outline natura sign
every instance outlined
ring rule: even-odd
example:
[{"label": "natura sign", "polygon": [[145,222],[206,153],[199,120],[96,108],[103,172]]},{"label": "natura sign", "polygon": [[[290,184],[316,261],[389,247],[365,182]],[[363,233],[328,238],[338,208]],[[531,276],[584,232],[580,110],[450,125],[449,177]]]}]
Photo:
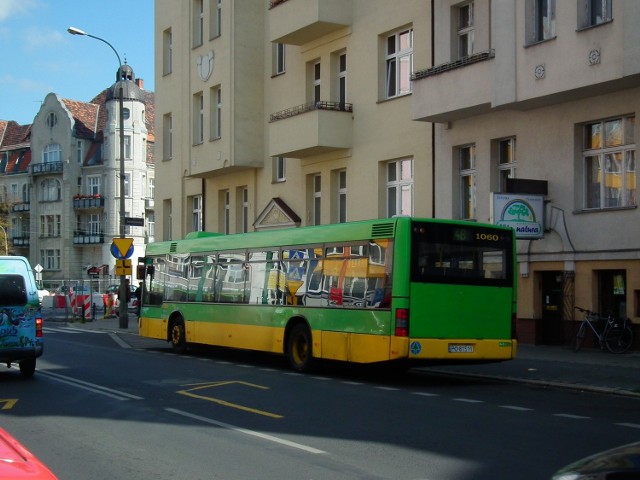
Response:
[{"label": "natura sign", "polygon": [[492,193],[492,223],[499,225],[511,227],[515,230],[517,239],[539,239],[543,237],[544,229],[543,219],[544,215],[544,201],[542,195],[508,194]]}]

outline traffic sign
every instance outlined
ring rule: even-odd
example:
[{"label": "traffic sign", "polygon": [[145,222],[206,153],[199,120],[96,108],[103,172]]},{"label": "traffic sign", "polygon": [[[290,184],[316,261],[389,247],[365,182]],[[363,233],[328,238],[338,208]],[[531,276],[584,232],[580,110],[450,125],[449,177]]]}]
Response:
[{"label": "traffic sign", "polygon": [[117,259],[122,260],[130,258],[133,254],[133,238],[114,238],[111,247],[111,255]]},{"label": "traffic sign", "polygon": [[125,225],[128,226],[133,226],[144,227],[145,218],[131,217],[125,217]]},{"label": "traffic sign", "polygon": [[130,259],[119,259],[121,260],[116,260],[115,269],[116,276],[121,276],[132,275],[132,264]]}]

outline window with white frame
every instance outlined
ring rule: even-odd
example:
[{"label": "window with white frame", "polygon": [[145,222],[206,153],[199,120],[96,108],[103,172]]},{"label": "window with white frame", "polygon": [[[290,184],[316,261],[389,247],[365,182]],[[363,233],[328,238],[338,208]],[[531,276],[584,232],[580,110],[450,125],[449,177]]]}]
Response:
[{"label": "window with white frame", "polygon": [[210,24],[211,26],[210,39],[213,39],[221,35],[222,23],[222,15],[221,0],[211,0],[210,5]]},{"label": "window with white frame", "polygon": [[61,260],[60,249],[40,249],[41,264],[45,270],[60,270],[61,266]]},{"label": "window with white frame", "polygon": [[515,152],[516,142],[514,137],[503,139],[497,142],[498,152],[498,165],[499,187],[499,192],[507,192],[507,179],[516,177],[516,159]]},{"label": "window with white frame", "polygon": [[169,75],[172,71],[172,65],[173,55],[172,48],[173,50],[172,39],[172,32],[171,28],[169,28],[163,31],[163,75]]},{"label": "window with white frame", "polygon": [[87,193],[90,195],[99,195],[100,193],[100,176],[89,176],[91,177],[87,177]]},{"label": "window with white frame", "polygon": [[337,64],[337,99],[340,104],[346,103],[347,95],[347,57],[346,53],[342,53],[338,55]]},{"label": "window with white frame", "polygon": [[195,232],[202,231],[202,226],[203,212],[202,203],[203,199],[202,195],[196,195],[191,198],[192,208],[192,214],[191,231]]},{"label": "window with white frame", "polygon": [[172,199],[164,199],[163,202],[163,240],[172,240]]},{"label": "window with white frame", "polygon": [[410,79],[413,68],[413,29],[410,28],[401,30],[386,37],[386,98],[391,98],[411,93],[411,83]]},{"label": "window with white frame", "polygon": [[322,192],[321,185],[321,174],[312,175],[312,225],[321,225],[321,196]]},{"label": "window with white frame", "polygon": [[242,233],[245,233],[249,231],[249,191],[247,187],[240,187],[239,190],[240,204],[242,205],[241,212],[240,224],[242,225]]},{"label": "window with white frame", "polygon": [[457,7],[457,50],[458,58],[468,57],[474,53],[474,2],[469,2]]},{"label": "window with white frame", "polygon": [[60,162],[62,157],[62,152],[60,144],[49,144],[44,147],[43,153],[43,163]]},{"label": "window with white frame", "polygon": [[78,164],[82,164],[83,160],[83,144],[81,140],[77,140],[76,145],[76,150],[77,162]]},{"label": "window with white frame", "polygon": [[54,112],[50,112],[47,114],[46,121],[46,125],[51,129],[56,126],[57,122],[57,116]]},{"label": "window with white frame", "polygon": [[172,153],[173,133],[172,129],[173,127],[172,114],[168,113],[163,116],[163,159],[167,160],[172,158]]},{"label": "window with white frame", "polygon": [[613,19],[612,14],[612,0],[578,0],[578,24],[580,28],[585,28],[599,25],[610,21]]},{"label": "window with white frame", "polygon": [[130,160],[132,159],[132,148],[131,139],[132,141],[131,135],[125,135],[124,138],[124,149],[125,159]]},{"label": "window with white frame", "polygon": [[222,204],[223,206],[223,231],[226,235],[230,233],[230,215],[231,211],[230,198],[230,191],[226,190],[222,192],[223,200]]},{"label": "window with white frame", "polygon": [[278,156],[276,157],[272,157],[273,167],[273,182],[275,183],[284,182],[286,179],[286,161],[285,157]]},{"label": "window with white frame", "polygon": [[125,173],[124,178],[124,196],[126,197],[130,197],[131,195],[131,174],[129,173]]},{"label": "window with white frame", "polygon": [[526,23],[525,27],[526,37],[526,44],[532,44],[554,38],[556,35],[555,14],[556,0],[526,0]]},{"label": "window with white frame", "polygon": [[24,184],[22,187],[22,202],[26,203],[30,202],[30,189],[29,184]]},{"label": "window with white frame", "polygon": [[604,209],[637,206],[635,155],[636,146],[634,137],[635,123],[635,116],[627,116],[589,123],[584,126],[583,156],[584,174],[584,209]]},{"label": "window with white frame", "polygon": [[91,235],[101,235],[101,216],[98,214],[89,214],[88,217],[88,233]]},{"label": "window with white frame", "polygon": [[155,179],[152,177],[148,179],[148,198],[153,199],[155,195]]},{"label": "window with white frame", "polygon": [[57,179],[44,179],[40,184],[41,197],[42,201],[48,202],[49,201],[57,201],[61,200],[61,182]]},{"label": "window with white frame", "polygon": [[279,75],[285,73],[286,69],[285,54],[285,44],[281,43],[272,43],[272,75]]},{"label": "window with white frame", "polygon": [[155,215],[153,212],[149,212],[146,216],[148,242],[154,242],[155,238]]},{"label": "window with white frame", "polygon": [[476,191],[475,193],[476,179],[475,145],[467,145],[456,148],[457,152],[458,168],[460,180],[460,218],[465,219],[475,219],[476,211]]},{"label": "window with white frame", "polygon": [[222,107],[222,100],[221,87],[217,86],[210,89],[210,93],[211,109],[210,107],[211,119],[210,123],[211,127],[210,138],[212,140],[221,139]]},{"label": "window with white frame", "polygon": [[40,235],[43,237],[57,237],[61,236],[61,215],[40,215]]},{"label": "window with white frame", "polygon": [[336,175],[337,179],[337,196],[336,200],[337,212],[337,223],[345,223],[347,220],[347,174],[346,170],[339,170]]},{"label": "window with white frame", "polygon": [[192,0],[192,36],[193,34],[192,42],[192,46],[195,47],[199,46],[203,44],[204,32],[204,0]]},{"label": "window with white frame", "polygon": [[387,163],[387,176],[386,183],[387,205],[387,216],[392,217],[395,215],[413,215],[413,159],[401,159],[403,160],[392,161]]},{"label": "window with white frame", "polygon": [[321,66],[320,62],[315,62],[312,66],[313,77],[312,78],[312,103],[316,104],[316,103],[321,101]]},{"label": "window with white frame", "polygon": [[204,139],[204,99],[203,94],[204,93],[200,92],[193,95],[193,140],[194,144],[202,144]]},{"label": "window with white frame", "polygon": [[14,183],[12,184],[11,185],[11,202],[17,202],[19,199],[18,190],[19,192],[18,185],[19,184]]},{"label": "window with white frame", "polygon": [[[132,228],[129,224],[128,226],[125,222],[125,225],[121,225],[121,232],[122,230],[125,235],[131,235]],[[124,215],[126,219],[127,218],[130,217],[130,211],[126,210]]]}]

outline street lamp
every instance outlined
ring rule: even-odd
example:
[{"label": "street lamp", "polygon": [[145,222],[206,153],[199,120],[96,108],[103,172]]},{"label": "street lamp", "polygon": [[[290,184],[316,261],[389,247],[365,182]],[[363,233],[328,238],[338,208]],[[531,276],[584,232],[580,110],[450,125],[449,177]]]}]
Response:
[{"label": "street lamp", "polygon": [[[119,118],[120,130],[119,134],[120,146],[120,207],[119,211],[120,225],[120,238],[125,238],[125,200],[124,196],[125,184],[125,166],[124,143],[124,96],[122,83],[120,83],[118,92],[119,100]],[[126,275],[121,275],[119,293],[120,302],[119,313],[119,327],[124,329],[128,328],[128,313]],[[119,64],[118,75],[118,81],[122,82],[122,63],[119,55],[115,48],[105,39],[92,35],[84,31],[74,27],[69,27],[67,30],[69,34],[76,35],[86,36],[100,41],[106,44],[112,49],[116,56]]]}]

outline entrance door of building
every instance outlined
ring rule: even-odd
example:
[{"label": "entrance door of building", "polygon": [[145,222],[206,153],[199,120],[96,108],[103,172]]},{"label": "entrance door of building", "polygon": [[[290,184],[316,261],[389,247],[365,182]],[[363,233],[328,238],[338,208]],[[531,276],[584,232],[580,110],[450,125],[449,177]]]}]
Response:
[{"label": "entrance door of building", "polygon": [[542,309],[541,342],[544,344],[555,345],[564,343],[563,314],[563,272],[559,271],[550,271],[546,272],[542,272]]}]

